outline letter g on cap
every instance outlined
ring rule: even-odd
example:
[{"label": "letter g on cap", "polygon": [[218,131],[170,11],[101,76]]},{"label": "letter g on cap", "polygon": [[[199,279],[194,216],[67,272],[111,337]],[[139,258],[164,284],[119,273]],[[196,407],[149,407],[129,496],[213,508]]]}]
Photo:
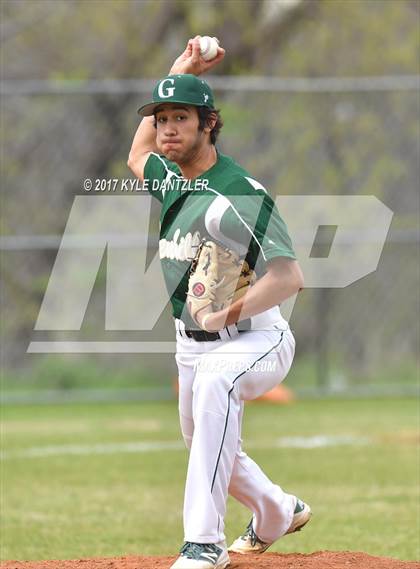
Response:
[{"label": "letter g on cap", "polygon": [[171,78],[167,78],[162,81],[159,85],[158,90],[158,94],[160,98],[168,98],[173,96],[174,95],[175,87],[171,87],[164,85],[167,83],[173,85],[175,81]]}]

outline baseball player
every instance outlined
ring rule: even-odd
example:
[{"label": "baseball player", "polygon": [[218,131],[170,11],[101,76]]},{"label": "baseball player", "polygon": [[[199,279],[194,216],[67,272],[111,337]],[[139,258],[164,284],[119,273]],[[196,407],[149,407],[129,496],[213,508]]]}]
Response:
[{"label": "baseball player", "polygon": [[[249,555],[263,553],[277,538],[301,529],[311,518],[310,506],[271,481],[241,447],[241,426],[245,400],[255,399],[282,381],[289,371],[294,356],[295,342],[287,322],[281,316],[279,304],[302,289],[303,278],[285,225],[267,191],[232,159],[220,153],[215,145],[222,123],[211,89],[199,76],[215,66],[223,59],[225,52],[220,46],[216,58],[205,62],[200,55],[199,36],[189,40],[186,49],[175,61],[168,76],[157,82],[151,102],[138,109],[143,118],[134,137],[128,161],[129,167],[161,204],[159,252],[164,276],[172,304],[177,343],[176,360],[179,372],[179,412],[182,435],[190,452],[184,499],[184,545],[171,569],[222,569],[230,564],[228,551]],[[244,533],[228,549],[225,541],[224,522],[228,493],[252,510],[252,518]],[[236,286],[226,293],[230,273],[235,275]],[[230,301],[216,300],[223,289]]]}]

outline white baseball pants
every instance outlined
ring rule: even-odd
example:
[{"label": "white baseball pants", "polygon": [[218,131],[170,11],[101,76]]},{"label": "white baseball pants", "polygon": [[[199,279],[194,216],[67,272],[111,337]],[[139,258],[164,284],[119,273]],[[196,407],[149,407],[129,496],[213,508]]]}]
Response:
[{"label": "white baseball pants", "polygon": [[295,341],[292,333],[283,319],[268,329],[238,333],[231,339],[200,342],[187,338],[177,319],[177,349],[176,358],[179,374],[179,411],[182,434],[187,447],[190,451],[184,502],[184,540],[199,543],[217,543],[225,540],[224,521],[228,492],[254,513],[254,528],[259,538],[266,542],[274,541],[286,532],[290,526],[296,501],[295,497],[286,493],[266,476],[260,468],[241,448],[241,426],[245,400],[255,399],[273,388],[285,378],[292,364],[295,348]]}]

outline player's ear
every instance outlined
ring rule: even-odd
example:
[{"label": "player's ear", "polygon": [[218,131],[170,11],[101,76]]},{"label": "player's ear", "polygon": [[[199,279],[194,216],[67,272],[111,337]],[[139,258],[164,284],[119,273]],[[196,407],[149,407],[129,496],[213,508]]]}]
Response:
[{"label": "player's ear", "polygon": [[217,121],[217,117],[216,113],[212,112],[209,116],[207,121],[210,131],[215,127]]},{"label": "player's ear", "polygon": [[215,126],[217,121],[217,117],[216,113],[210,113],[207,118],[206,120],[206,124],[204,128],[204,131],[208,133],[210,133]]}]

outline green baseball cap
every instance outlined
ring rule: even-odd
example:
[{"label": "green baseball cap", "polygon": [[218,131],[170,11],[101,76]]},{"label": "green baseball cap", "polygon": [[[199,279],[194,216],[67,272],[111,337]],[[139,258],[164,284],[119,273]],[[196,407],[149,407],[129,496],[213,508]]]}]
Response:
[{"label": "green baseball cap", "polygon": [[164,103],[179,103],[196,106],[205,106],[209,108],[214,108],[214,99],[212,91],[208,84],[203,80],[192,74],[184,74],[180,75],[170,75],[158,81],[154,89],[152,97],[153,101],[144,105],[138,109],[138,114],[145,116],[150,116],[154,114],[155,108]]}]

